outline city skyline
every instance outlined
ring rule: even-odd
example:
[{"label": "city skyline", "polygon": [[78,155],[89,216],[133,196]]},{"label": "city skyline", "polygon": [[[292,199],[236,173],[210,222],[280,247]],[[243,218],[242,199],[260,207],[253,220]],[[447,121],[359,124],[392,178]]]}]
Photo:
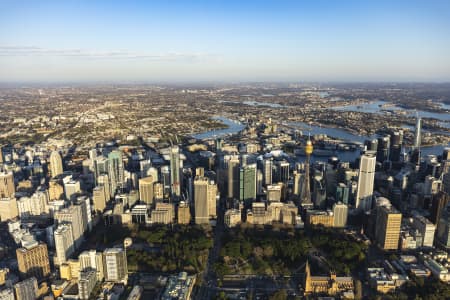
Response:
[{"label": "city skyline", "polygon": [[61,3],[50,1],[36,3],[5,1],[0,4],[0,67],[0,82],[189,82],[222,81],[226,82],[277,81],[429,81],[450,82],[450,58],[447,53],[450,43],[450,2],[437,1],[378,1],[373,3],[314,1],[299,3],[295,1],[270,1],[241,3],[237,1],[217,2],[198,1],[186,3],[179,1],[146,3],[139,1],[131,3],[78,1]]}]

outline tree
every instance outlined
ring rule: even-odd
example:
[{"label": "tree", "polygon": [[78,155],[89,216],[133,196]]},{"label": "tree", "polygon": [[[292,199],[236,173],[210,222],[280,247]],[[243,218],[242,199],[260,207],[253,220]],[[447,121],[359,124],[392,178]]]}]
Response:
[{"label": "tree", "polygon": [[287,298],[287,293],[285,289],[281,289],[283,290],[280,290],[276,292],[268,299],[272,300],[286,300]]}]

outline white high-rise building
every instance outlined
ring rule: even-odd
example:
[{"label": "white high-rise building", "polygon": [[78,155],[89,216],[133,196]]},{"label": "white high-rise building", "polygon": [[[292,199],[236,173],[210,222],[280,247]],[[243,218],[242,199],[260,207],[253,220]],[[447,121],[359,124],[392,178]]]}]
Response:
[{"label": "white high-rise building", "polygon": [[45,213],[47,214],[49,213],[48,200],[48,194],[42,191],[37,191],[30,197],[21,197],[17,202],[18,212],[21,218],[32,216],[36,216],[41,215]]},{"label": "white high-rise building", "polygon": [[63,179],[65,195],[67,200],[71,200],[72,196],[73,196],[81,192],[80,181],[76,180],[73,180],[71,176],[68,176]]},{"label": "white high-rise building", "polygon": [[115,282],[127,282],[128,273],[126,253],[124,249],[120,248],[107,248],[103,253],[104,258],[105,278],[106,281]]},{"label": "white high-rise building", "polygon": [[31,199],[28,197],[22,197],[18,200],[17,201],[17,207],[20,218],[26,218],[30,216],[31,214]]},{"label": "white high-rise building", "polygon": [[343,202],[338,202],[333,205],[334,225],[334,227],[342,228],[346,226],[347,224],[348,211],[348,207],[347,205],[342,203]]},{"label": "white high-rise building", "polygon": [[92,210],[90,200],[90,198],[86,196],[81,196],[76,199],[75,206],[81,206],[82,215],[83,219],[83,231],[91,231],[93,226],[92,217]]},{"label": "white high-rise building", "polygon": [[49,196],[48,191],[44,190],[37,190],[31,197],[31,208],[32,214],[36,215],[40,215],[44,213],[48,214],[49,213],[48,204],[49,200]]},{"label": "white high-rise building", "polygon": [[414,146],[416,148],[420,148],[421,144],[421,134],[422,120],[421,118],[417,116],[415,128]]},{"label": "white high-rise building", "polygon": [[100,252],[95,251],[97,250],[90,250],[88,251],[84,251],[79,255],[80,271],[83,271],[87,269],[94,269],[96,270],[97,278],[98,281],[102,281],[104,278],[104,273],[103,254]]},{"label": "white high-rise building", "polygon": [[63,209],[57,212],[55,212],[54,217],[58,224],[64,223],[66,222],[72,224],[72,230],[73,238],[75,246],[75,250],[80,247],[84,239],[83,237],[85,225],[84,224],[84,220],[82,211],[82,207],[79,205],[73,205],[68,208]]},{"label": "white high-rise building", "polygon": [[376,163],[376,153],[368,151],[361,156],[360,161],[360,165],[358,178],[358,182],[355,207],[360,210],[366,211],[370,210],[372,206],[372,202],[374,187],[374,183]]},{"label": "white high-rise building", "polygon": [[52,177],[55,177],[63,173],[63,165],[61,156],[58,151],[52,151],[51,155],[50,156],[50,172]]},{"label": "white high-rise building", "polygon": [[54,232],[54,238],[55,242],[56,254],[55,264],[58,265],[65,263],[74,252],[74,243],[72,231],[72,225],[67,223],[65,224],[60,224]]}]

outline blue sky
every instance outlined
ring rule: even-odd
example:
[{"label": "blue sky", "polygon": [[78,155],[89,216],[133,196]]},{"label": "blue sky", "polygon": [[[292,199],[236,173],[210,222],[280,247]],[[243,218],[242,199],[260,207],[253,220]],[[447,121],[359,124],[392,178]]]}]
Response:
[{"label": "blue sky", "polygon": [[373,1],[319,0],[301,1],[172,1],[0,1],[0,81],[107,81],[122,82],[139,81],[143,82],[192,81],[450,81],[450,0]]}]

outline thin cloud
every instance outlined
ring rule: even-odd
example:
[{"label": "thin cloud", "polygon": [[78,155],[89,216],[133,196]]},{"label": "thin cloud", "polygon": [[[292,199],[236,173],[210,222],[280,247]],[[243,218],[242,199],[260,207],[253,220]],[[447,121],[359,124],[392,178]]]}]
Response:
[{"label": "thin cloud", "polygon": [[0,56],[6,57],[11,56],[38,56],[78,58],[99,59],[128,59],[139,60],[141,59],[155,61],[199,61],[218,56],[206,53],[190,53],[170,52],[157,54],[128,51],[101,51],[81,49],[51,49],[32,46],[20,46],[0,45]]}]

